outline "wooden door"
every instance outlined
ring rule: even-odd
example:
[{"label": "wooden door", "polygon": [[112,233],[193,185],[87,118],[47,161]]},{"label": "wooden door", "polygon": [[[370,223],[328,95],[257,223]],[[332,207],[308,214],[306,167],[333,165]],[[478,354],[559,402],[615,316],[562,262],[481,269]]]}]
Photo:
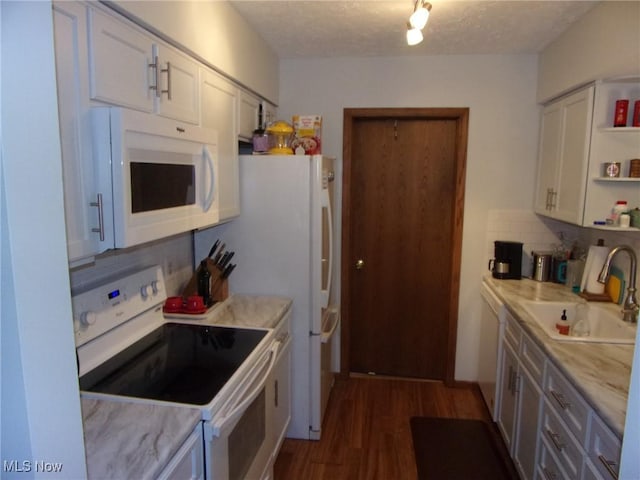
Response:
[{"label": "wooden door", "polygon": [[343,350],[343,371],[444,380],[450,382],[454,380],[456,328],[467,124],[468,109],[367,109],[345,111],[345,139],[343,199]]}]

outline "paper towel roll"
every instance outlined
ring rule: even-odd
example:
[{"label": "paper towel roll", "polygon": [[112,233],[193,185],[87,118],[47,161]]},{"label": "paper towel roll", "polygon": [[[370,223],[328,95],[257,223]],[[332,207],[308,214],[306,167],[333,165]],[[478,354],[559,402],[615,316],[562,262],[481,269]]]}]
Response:
[{"label": "paper towel roll", "polygon": [[605,285],[596,281],[609,252],[609,248],[605,246],[590,246],[587,257],[581,284],[581,291],[585,291],[589,293],[598,294],[603,294],[605,289]]}]

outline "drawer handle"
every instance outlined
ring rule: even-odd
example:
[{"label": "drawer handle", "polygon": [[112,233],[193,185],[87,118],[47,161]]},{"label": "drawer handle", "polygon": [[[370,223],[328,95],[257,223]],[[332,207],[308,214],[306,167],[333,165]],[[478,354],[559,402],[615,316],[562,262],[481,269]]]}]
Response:
[{"label": "drawer handle", "polygon": [[542,468],[542,469],[544,476],[547,480],[556,480],[557,478],[557,476],[555,472],[549,470],[545,467]]},{"label": "drawer handle", "polygon": [[553,397],[562,409],[565,410],[569,409],[571,407],[571,403],[566,401],[564,395],[551,389],[550,392]]},{"label": "drawer handle", "polygon": [[556,449],[560,452],[565,448],[565,445],[561,440],[560,434],[556,433],[549,429],[547,429],[547,433],[550,439],[554,445]]},{"label": "drawer handle", "polygon": [[617,480],[618,479],[618,475],[614,469],[612,468],[618,464],[615,461],[609,460],[603,455],[598,455],[598,458],[612,478],[616,479]]}]

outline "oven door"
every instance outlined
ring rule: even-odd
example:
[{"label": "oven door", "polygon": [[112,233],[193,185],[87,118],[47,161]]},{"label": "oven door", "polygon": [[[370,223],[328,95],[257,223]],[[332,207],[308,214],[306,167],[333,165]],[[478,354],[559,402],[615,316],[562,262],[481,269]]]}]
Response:
[{"label": "oven door", "polygon": [[206,479],[211,480],[258,480],[264,477],[271,460],[273,446],[269,424],[268,403],[266,397],[266,382],[273,369],[280,345],[280,341],[275,341],[272,346],[261,358],[253,369],[214,416],[212,420],[204,423],[205,443]]},{"label": "oven door", "polygon": [[97,147],[96,160],[101,164],[111,165],[110,173],[99,170],[101,190],[112,190],[114,241],[116,248],[123,248],[218,223],[218,180],[217,131],[186,124],[162,117],[130,110],[110,107],[95,107],[92,113],[93,129]]}]

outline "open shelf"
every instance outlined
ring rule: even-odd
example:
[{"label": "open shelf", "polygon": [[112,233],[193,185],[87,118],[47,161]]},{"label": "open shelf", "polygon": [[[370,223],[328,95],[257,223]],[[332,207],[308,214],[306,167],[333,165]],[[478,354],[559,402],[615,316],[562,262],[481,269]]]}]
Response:
[{"label": "open shelf", "polygon": [[630,177],[594,177],[593,180],[597,182],[620,183],[633,183],[635,182],[640,183],[640,178]]}]

